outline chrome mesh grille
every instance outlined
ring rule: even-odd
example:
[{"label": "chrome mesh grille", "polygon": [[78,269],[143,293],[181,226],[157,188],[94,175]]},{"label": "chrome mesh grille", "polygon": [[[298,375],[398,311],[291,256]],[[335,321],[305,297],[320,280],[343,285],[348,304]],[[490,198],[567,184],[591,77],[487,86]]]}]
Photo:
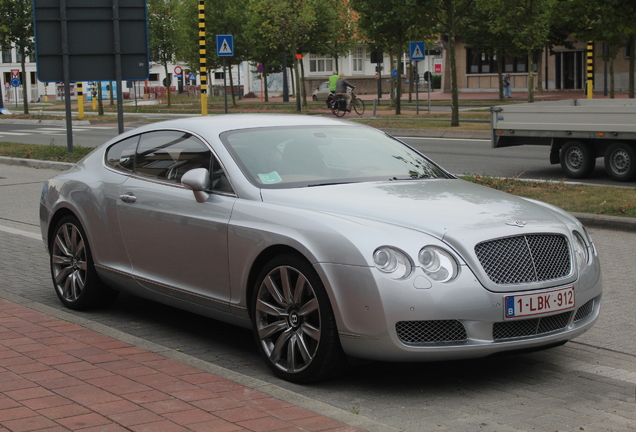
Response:
[{"label": "chrome mesh grille", "polygon": [[462,323],[456,320],[431,320],[429,321],[403,321],[396,323],[396,330],[398,337],[402,343],[410,345],[415,345],[446,342],[458,342],[467,340],[467,333],[465,328]]},{"label": "chrome mesh grille", "polygon": [[475,246],[476,255],[489,278],[497,284],[513,284],[537,282],[562,278],[570,274],[571,270],[571,262],[567,239],[561,235],[536,234],[504,238],[481,243]]},{"label": "chrome mesh grille", "polygon": [[576,313],[574,319],[575,322],[583,319],[590,315],[592,313],[594,305],[594,299],[592,299],[579,308]]},{"label": "chrome mesh grille", "polygon": [[538,335],[564,329],[568,324],[572,315],[573,311],[570,311],[559,314],[546,317],[521,320],[494,323],[493,328],[493,339],[496,341]]}]

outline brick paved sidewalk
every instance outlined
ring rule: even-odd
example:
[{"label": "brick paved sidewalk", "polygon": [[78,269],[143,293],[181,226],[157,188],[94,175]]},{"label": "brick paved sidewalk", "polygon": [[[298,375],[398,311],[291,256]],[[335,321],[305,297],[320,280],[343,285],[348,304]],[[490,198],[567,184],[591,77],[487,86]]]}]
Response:
[{"label": "brick paved sidewalk", "polygon": [[216,431],[278,431],[283,432],[304,431],[356,432],[361,430],[204,371],[74,324],[0,298],[0,431],[96,431],[105,432],[128,431]]}]

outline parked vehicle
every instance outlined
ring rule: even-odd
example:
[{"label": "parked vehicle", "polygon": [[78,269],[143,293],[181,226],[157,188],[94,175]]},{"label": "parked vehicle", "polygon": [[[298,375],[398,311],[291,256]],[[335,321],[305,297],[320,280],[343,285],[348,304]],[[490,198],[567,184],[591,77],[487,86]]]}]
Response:
[{"label": "parked vehicle", "polygon": [[636,176],[636,101],[632,99],[574,99],[566,100],[497,106],[491,108],[492,147],[501,147],[523,145],[541,145],[550,146],[550,164],[560,164],[565,175],[571,178],[579,179],[588,177],[594,170],[597,158],[604,158],[605,170],[610,177],[617,181],[633,181]]},{"label": "parked vehicle", "polygon": [[313,92],[312,96],[312,100],[315,101],[320,101],[327,100],[327,99],[330,94],[329,86],[329,82],[327,81],[322,83],[321,83],[319,87]]},{"label": "parked vehicle", "polygon": [[251,329],[263,359],[273,372],[285,380],[305,383],[337,375],[349,358],[391,361],[429,361],[483,357],[511,351],[540,349],[562,344],[588,330],[598,319],[602,293],[601,272],[597,252],[586,230],[573,216],[555,207],[459,180],[413,148],[376,129],[322,116],[241,114],[173,120],[140,127],[106,142],[72,168],[44,183],[39,211],[43,241],[50,254],[50,268],[54,290],[65,307],[78,310],[110,304],[123,291]]}]

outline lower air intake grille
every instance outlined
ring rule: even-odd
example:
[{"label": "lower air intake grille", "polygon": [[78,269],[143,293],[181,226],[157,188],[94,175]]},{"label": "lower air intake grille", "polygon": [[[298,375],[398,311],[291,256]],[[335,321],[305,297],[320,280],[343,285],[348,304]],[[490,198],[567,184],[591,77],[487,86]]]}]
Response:
[{"label": "lower air intake grille", "polygon": [[570,274],[571,270],[568,242],[564,236],[560,235],[534,234],[503,238],[478,244],[475,248],[476,255],[489,278],[497,284],[513,284],[537,282],[562,278]]},{"label": "lower air intake grille", "polygon": [[592,313],[594,306],[594,299],[592,299],[579,308],[576,313],[574,319],[575,322],[583,319],[590,315]]},{"label": "lower air intake grille", "polygon": [[430,321],[401,321],[396,324],[396,329],[398,337],[403,344],[414,345],[449,342],[459,342],[467,340],[467,333],[462,323],[456,320],[432,320]]},{"label": "lower air intake grille", "polygon": [[500,322],[493,324],[493,339],[496,341],[518,338],[543,334],[564,329],[568,324],[573,312],[569,311],[560,314],[546,317],[514,321]]}]

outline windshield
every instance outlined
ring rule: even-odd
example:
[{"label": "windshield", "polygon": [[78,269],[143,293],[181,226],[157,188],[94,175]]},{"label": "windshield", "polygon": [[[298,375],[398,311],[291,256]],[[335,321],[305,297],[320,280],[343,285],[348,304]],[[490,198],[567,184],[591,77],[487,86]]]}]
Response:
[{"label": "windshield", "polygon": [[252,183],[260,187],[271,188],[281,188],[315,186],[342,183],[380,180],[450,178],[446,173],[426,158],[411,148],[379,131],[369,128],[340,126],[286,127],[266,128],[232,131],[224,133],[221,138],[241,167],[245,174]]}]

